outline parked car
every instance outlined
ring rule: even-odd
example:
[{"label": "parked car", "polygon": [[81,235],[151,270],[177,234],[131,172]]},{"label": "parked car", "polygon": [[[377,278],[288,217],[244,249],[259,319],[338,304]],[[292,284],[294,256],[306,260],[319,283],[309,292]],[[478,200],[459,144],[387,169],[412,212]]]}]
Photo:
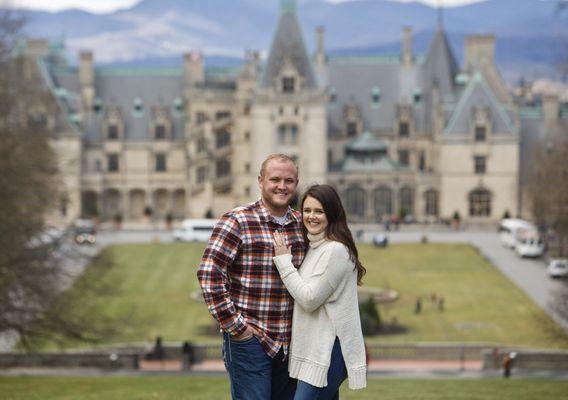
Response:
[{"label": "parked car", "polygon": [[173,230],[173,236],[174,240],[179,241],[192,242],[196,241],[201,242],[206,242],[208,241],[217,222],[215,219],[187,219],[182,222],[180,229]]},{"label": "parked car", "polygon": [[512,249],[521,257],[538,257],[542,255],[544,251],[544,243],[537,229],[534,225],[527,221],[519,219],[503,219],[499,225],[499,229],[501,241],[504,246]]},{"label": "parked car", "polygon": [[547,272],[550,277],[555,278],[559,278],[568,277],[568,259],[552,259],[547,267]]},{"label": "parked car", "polygon": [[388,243],[388,236],[384,234],[377,234],[375,235],[374,235],[372,240],[374,245],[378,247],[387,247]]},{"label": "parked car", "polygon": [[96,230],[94,225],[92,221],[84,219],[79,219],[75,222],[74,235],[74,239],[77,244],[95,244],[96,240]]}]

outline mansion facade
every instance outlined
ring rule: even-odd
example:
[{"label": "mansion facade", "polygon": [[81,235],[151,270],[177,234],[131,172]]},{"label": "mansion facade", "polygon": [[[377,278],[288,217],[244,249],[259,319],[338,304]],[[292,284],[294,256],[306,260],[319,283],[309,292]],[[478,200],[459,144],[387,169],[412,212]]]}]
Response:
[{"label": "mansion facade", "polygon": [[568,116],[556,99],[547,97],[539,104],[528,107],[509,92],[495,64],[495,38],[491,35],[477,35],[466,38],[463,65],[460,69],[440,23],[425,56],[413,54],[411,29],[403,29],[401,50],[400,56],[331,57],[326,54],[323,27],[316,30],[316,53],[308,54],[293,1],[282,1],[279,20],[267,61],[262,63],[258,52],[247,51],[244,66],[239,69],[205,67],[200,53],[185,53],[181,68],[96,68],[94,54],[82,51],[76,69],[65,64],[61,49],[42,41],[29,41],[26,53],[38,59],[42,76],[58,106],[59,114],[48,118],[57,133],[54,145],[58,153],[65,192],[55,220],[65,224],[81,216],[98,216],[101,220],[122,219],[127,223],[166,219],[215,217],[232,208],[259,198],[257,178],[261,162],[271,153],[286,153],[297,159],[300,175],[300,191],[312,183],[331,183],[340,192],[351,222],[374,222],[394,215],[419,221],[434,221],[459,215],[463,222],[492,223],[505,215],[526,215],[530,210],[522,190],[527,177],[523,156],[529,152],[524,143],[534,143],[547,127],[564,121]]}]

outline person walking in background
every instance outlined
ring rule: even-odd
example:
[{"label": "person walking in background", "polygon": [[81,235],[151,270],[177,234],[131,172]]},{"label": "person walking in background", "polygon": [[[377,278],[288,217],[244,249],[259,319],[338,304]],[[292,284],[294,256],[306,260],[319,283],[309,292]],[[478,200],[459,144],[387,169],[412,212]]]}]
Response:
[{"label": "person walking in background", "polygon": [[309,188],[302,198],[301,207],[303,222],[309,244],[309,249],[299,271],[295,267],[292,254],[293,248],[284,234],[274,232],[275,262],[282,279],[295,301],[292,328],[292,339],[289,366],[290,376],[299,380],[295,396],[295,400],[320,399],[338,399],[338,391],[342,382],[347,378],[351,389],[360,389],[366,387],[366,356],[358,306],[357,288],[365,271],[358,258],[358,253],[346,221],[346,215],[337,192],[330,185],[314,185]]},{"label": "person walking in background", "polygon": [[292,321],[293,301],[282,282],[273,262],[274,249],[272,242],[273,233],[278,232],[291,246],[291,265],[299,266],[304,256],[304,242],[300,214],[289,207],[295,196],[298,183],[298,169],[293,159],[283,154],[275,154],[268,157],[262,164],[258,181],[261,197],[258,201],[232,210],[223,215],[214,229],[205,251],[197,274],[205,301],[213,317],[217,319],[223,332],[223,355],[230,379],[232,398],[252,400],[289,399],[293,398],[296,382],[288,375],[288,356]]}]

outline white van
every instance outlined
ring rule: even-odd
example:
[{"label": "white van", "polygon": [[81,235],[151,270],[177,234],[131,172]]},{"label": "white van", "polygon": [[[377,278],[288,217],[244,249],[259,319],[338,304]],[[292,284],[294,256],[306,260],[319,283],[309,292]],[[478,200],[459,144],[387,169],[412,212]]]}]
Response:
[{"label": "white van", "polygon": [[187,219],[182,222],[180,229],[173,230],[173,237],[175,241],[194,242],[206,242],[208,241],[217,222],[217,220],[211,219]]},{"label": "white van", "polygon": [[537,228],[529,222],[521,219],[503,219],[500,224],[499,229],[501,241],[504,246],[515,250],[518,255],[522,257],[538,257],[542,255],[544,251],[544,245]]}]

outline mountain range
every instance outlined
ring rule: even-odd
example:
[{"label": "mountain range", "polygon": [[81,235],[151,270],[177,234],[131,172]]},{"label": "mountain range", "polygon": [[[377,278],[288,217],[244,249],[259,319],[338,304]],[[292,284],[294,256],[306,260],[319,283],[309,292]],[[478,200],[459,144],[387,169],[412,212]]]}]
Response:
[{"label": "mountain range", "polygon": [[[440,17],[458,61],[463,60],[463,42],[466,35],[480,33],[494,33],[496,37],[496,60],[505,78],[511,82],[522,76],[529,79],[546,76],[558,79],[560,75],[555,66],[568,57],[568,10],[561,12],[556,7],[556,1],[532,0],[489,0],[460,7],[444,8],[440,15],[436,9],[418,2],[404,3],[387,0],[358,0],[333,4],[326,0],[299,0],[298,14],[308,48],[312,52],[315,44],[315,27],[322,26],[326,29],[325,42],[327,53],[343,55],[399,54],[403,26],[412,26],[415,54],[425,54]],[[22,10],[27,20],[26,33],[30,36],[64,40],[70,62],[76,63],[78,50],[91,49],[98,64],[141,65],[155,64],[168,65],[180,65],[182,53],[191,50],[203,51],[207,65],[240,63],[246,49],[255,49],[266,55],[276,28],[279,14],[279,2],[275,0],[143,0],[133,7],[106,14],[94,14],[77,10],[70,10],[54,13]]]}]

